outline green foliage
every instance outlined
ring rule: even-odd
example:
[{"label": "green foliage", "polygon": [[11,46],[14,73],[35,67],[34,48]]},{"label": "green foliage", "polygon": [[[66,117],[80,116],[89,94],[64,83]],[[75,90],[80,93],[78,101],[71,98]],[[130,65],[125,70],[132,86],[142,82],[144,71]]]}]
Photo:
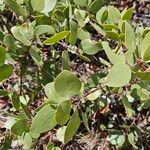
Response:
[{"label": "green foliage", "polygon": [[[121,12],[115,7],[107,4],[105,0],[4,0],[0,0],[0,80],[0,97],[4,104],[4,113],[2,115],[6,121],[3,125],[7,132],[2,144],[3,149],[13,149],[11,146],[13,142],[17,140],[18,148],[35,149],[41,149],[37,146],[41,144],[46,149],[60,149],[57,140],[63,143],[63,148],[75,142],[82,141],[86,135],[95,141],[104,143],[104,149],[132,149],[131,146],[135,149],[147,149],[144,143],[148,136],[149,124],[147,120],[148,112],[150,105],[150,41],[150,28],[132,23],[131,19],[134,11],[133,8],[125,9]],[[57,139],[47,139],[55,137],[55,133]]]}]

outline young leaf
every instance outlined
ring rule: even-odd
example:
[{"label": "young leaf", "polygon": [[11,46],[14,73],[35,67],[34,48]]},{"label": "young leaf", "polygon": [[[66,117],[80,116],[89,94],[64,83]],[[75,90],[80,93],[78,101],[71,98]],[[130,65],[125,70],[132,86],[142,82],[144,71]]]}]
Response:
[{"label": "young leaf", "polygon": [[83,49],[84,53],[85,53],[89,55],[93,55],[97,53],[101,50],[101,44],[97,42],[93,41],[92,41],[89,39],[84,39],[86,40],[82,41],[81,45]]},{"label": "young leaf", "polygon": [[78,114],[78,113],[77,109],[73,114],[71,119],[67,125],[65,132],[64,139],[64,143],[67,144],[72,138],[76,133],[80,125],[80,118]]},{"label": "young leaf", "polygon": [[6,4],[11,10],[19,15],[22,15],[23,17],[27,17],[27,15],[28,15],[26,10],[19,5],[16,1],[12,0],[4,0],[4,1]]},{"label": "young leaf", "polygon": [[56,121],[59,125],[63,125],[69,120],[71,108],[71,101],[69,100],[65,101],[64,101],[59,104],[58,107],[56,111],[55,117]]},{"label": "young leaf", "polygon": [[72,96],[80,93],[81,86],[82,84],[80,80],[72,73],[66,70],[65,70],[61,72],[56,79],[54,85],[56,92],[62,96],[66,97],[67,96]]},{"label": "young leaf", "polygon": [[8,65],[4,64],[4,65],[0,67],[0,82],[10,77],[13,72],[13,67],[10,65]]},{"label": "young leaf", "polygon": [[59,33],[54,35],[55,36],[53,36],[49,38],[45,41],[44,42],[45,45],[52,45],[60,41],[61,40],[62,40],[68,36],[69,32],[67,31],[63,31]]},{"label": "young leaf", "polygon": [[6,51],[4,47],[0,46],[0,67],[3,66],[3,65],[5,61],[6,55]]},{"label": "young leaf", "polygon": [[124,9],[121,14],[122,21],[123,20],[130,20],[132,18],[134,11],[134,9],[132,8],[128,8],[130,9]]},{"label": "young leaf", "polygon": [[55,116],[56,109],[52,108],[52,106],[48,105],[47,105],[43,107],[36,115],[33,119],[32,124],[30,129],[30,133],[33,138],[37,138],[40,134],[41,133],[43,133],[52,129],[56,126],[56,121],[54,116]]},{"label": "young leaf", "polygon": [[106,31],[107,36],[111,39],[114,40],[118,41],[119,40],[120,40],[119,34],[117,32],[111,31]]},{"label": "young leaf", "polygon": [[70,28],[70,32],[69,41],[71,45],[75,45],[77,39],[77,35],[78,27],[76,22],[72,20],[69,21]]},{"label": "young leaf", "polygon": [[125,64],[118,63],[114,65],[110,71],[106,78],[106,85],[112,87],[122,87],[126,85],[130,82],[131,78],[131,70],[129,66]]}]

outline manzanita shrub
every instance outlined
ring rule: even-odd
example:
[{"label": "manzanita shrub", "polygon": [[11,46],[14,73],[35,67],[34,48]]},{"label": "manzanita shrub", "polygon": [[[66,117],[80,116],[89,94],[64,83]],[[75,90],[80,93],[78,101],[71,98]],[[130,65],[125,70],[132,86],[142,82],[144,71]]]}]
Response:
[{"label": "manzanita shrub", "polygon": [[[125,9],[121,12],[113,6],[106,5],[106,1],[102,0],[4,0],[0,0],[0,79],[1,85],[0,94],[1,98],[8,100],[8,106],[2,114],[5,119],[4,128],[6,129],[1,146],[3,150],[11,149],[15,141],[25,149],[36,149],[38,144],[43,141],[43,148],[48,150],[61,148],[78,138],[88,134],[94,139],[99,142],[99,149],[148,149],[147,140],[149,136],[149,125],[150,89],[150,28],[130,21],[134,12],[133,8]],[[51,135],[55,135],[57,140],[60,144],[53,143],[51,139]]]}]

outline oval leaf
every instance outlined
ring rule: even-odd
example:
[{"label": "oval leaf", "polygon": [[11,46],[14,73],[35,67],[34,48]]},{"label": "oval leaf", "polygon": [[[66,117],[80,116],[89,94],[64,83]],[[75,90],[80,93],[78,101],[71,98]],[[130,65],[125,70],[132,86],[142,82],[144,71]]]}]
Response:
[{"label": "oval leaf", "polygon": [[56,79],[55,82],[54,86],[57,93],[59,93],[61,95],[66,97],[67,96],[72,96],[78,94],[79,94],[82,84],[80,80],[72,73],[66,70],[65,70],[61,72]]},{"label": "oval leaf", "polygon": [[106,79],[106,82],[107,86],[114,87],[122,87],[126,85],[130,82],[131,78],[131,70],[128,65],[124,64],[117,64],[113,66],[108,75]]}]

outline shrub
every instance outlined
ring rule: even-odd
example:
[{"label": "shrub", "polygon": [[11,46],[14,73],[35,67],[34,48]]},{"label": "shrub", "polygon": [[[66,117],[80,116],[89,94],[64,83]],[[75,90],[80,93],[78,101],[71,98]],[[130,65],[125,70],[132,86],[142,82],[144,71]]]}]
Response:
[{"label": "shrub", "polygon": [[[36,143],[40,143],[44,139],[44,144],[48,148],[59,149],[60,144],[56,144],[49,140],[49,136],[52,134],[56,135],[57,140],[61,142],[63,145],[67,145],[69,141],[74,140],[79,136],[89,134],[98,141],[102,149],[116,147],[116,149],[128,148],[139,149],[146,149],[147,139],[149,135],[148,119],[150,102],[149,91],[150,93],[150,68],[149,64],[150,60],[150,28],[130,22],[134,11],[132,8],[125,9],[121,12],[113,6],[106,6],[104,0],[70,0],[72,1],[64,0],[15,0],[0,0],[1,21],[0,40],[1,45],[0,50],[0,79],[1,85],[0,96],[8,100],[10,104],[9,108],[5,110],[4,115],[6,120],[4,128],[6,128],[5,137],[2,144],[3,149],[10,149],[12,144],[16,139],[19,143],[19,146],[23,145],[27,149],[31,149],[36,147]],[[10,84],[10,89],[6,84]],[[6,81],[11,75],[11,78]]]}]

